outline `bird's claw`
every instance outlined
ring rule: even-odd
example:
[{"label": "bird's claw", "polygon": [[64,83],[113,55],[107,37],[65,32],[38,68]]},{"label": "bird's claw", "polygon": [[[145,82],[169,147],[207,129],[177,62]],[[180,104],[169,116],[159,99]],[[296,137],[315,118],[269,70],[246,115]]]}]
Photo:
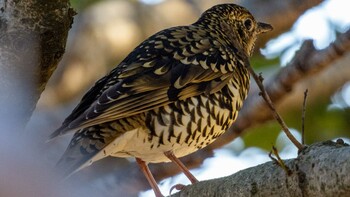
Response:
[{"label": "bird's claw", "polygon": [[175,189],[179,191],[180,191],[186,187],[185,185],[181,184],[177,184],[175,185],[170,188],[169,195],[171,195],[172,191]]}]

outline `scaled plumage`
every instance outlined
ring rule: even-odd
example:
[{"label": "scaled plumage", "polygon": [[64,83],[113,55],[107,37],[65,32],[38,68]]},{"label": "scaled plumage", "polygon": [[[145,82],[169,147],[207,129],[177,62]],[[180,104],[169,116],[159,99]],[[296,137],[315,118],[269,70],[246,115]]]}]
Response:
[{"label": "scaled plumage", "polygon": [[270,25],[256,22],[252,15],[244,8],[234,4],[221,4],[213,7],[205,12],[198,21],[188,26],[182,26],[166,29],[155,34],[143,42],[137,47],[114,69],[107,75],[96,83],[85,95],[79,104],[56,131],[50,136],[53,138],[78,129],[58,165],[68,173],[75,171],[107,156],[126,157],[135,157],[141,162],[170,162],[169,152],[178,158],[191,153],[209,144],[224,132],[235,120],[249,89],[249,74],[246,67],[249,63],[248,58],[252,53],[257,35],[272,29]]}]

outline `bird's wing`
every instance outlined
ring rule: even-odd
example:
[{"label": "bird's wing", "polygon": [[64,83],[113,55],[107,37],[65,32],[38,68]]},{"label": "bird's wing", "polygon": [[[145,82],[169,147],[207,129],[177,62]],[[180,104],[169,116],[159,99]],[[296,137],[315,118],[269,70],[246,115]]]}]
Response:
[{"label": "bird's wing", "polygon": [[225,48],[223,44],[217,41],[208,38],[207,32],[203,31],[194,31],[187,27],[179,27],[160,32],[151,37],[140,45],[119,65],[108,75],[96,83],[94,87],[84,96],[80,104],[74,109],[72,113],[64,122],[62,126],[51,135],[51,138],[65,133],[68,131],[91,126],[131,116],[168,104],[177,100],[181,100],[204,93],[209,94],[213,93],[221,89],[228,81],[232,77],[232,73],[236,70],[237,65],[243,66],[244,62],[240,62],[234,57],[237,53],[231,48]]}]

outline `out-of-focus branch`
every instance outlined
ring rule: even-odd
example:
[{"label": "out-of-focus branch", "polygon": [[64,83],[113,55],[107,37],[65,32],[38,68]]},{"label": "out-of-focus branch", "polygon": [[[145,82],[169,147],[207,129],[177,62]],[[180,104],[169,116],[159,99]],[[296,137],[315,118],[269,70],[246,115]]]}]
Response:
[{"label": "out-of-focus branch", "polygon": [[299,154],[297,158],[285,161],[285,165],[292,171],[288,176],[285,170],[273,162],[270,162],[240,171],[230,176],[201,182],[189,186],[172,196],[176,197],[187,196],[185,197],[198,196],[208,197],[215,196],[257,196],[290,196],[297,197],[301,196],[305,197],[310,196],[347,196],[350,192],[350,180],[348,173],[350,170],[350,146],[339,139],[337,142],[327,141],[314,144],[308,147]]},{"label": "out-of-focus branch", "polygon": [[30,117],[43,90],[48,80],[55,69],[65,50],[65,46],[68,32],[73,21],[74,12],[70,7],[69,0],[51,1],[48,2],[36,0],[24,1],[12,1],[0,0],[0,93],[0,121],[1,125],[10,125],[11,128],[23,129]]}]

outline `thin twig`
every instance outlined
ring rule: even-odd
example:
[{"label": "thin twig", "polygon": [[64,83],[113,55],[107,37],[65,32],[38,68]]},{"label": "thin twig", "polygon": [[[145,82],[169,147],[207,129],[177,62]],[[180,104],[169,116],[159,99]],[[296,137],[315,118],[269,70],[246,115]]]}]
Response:
[{"label": "thin twig", "polygon": [[304,93],[304,98],[302,110],[302,124],[301,133],[302,131],[301,136],[301,142],[304,146],[305,142],[305,137],[304,133],[305,134],[304,130],[305,126],[305,122],[306,106],[306,101],[308,93],[308,89],[306,89]]},{"label": "thin twig", "polygon": [[262,83],[263,79],[260,72],[259,76],[255,73],[251,66],[248,64],[247,68],[252,75],[258,86],[261,91],[260,93],[263,98],[266,102],[272,113],[274,117],[278,122],[281,126],[283,130],[287,136],[291,141],[298,149],[299,151],[303,149],[304,147],[291,133],[288,128],[286,124],[282,118],[276,110],[271,100],[264,87]]},{"label": "thin twig", "polygon": [[[269,157],[274,163],[282,168],[287,174],[289,177],[292,173],[292,172],[288,166],[286,166],[284,162],[279,155],[277,148],[274,146],[272,146],[272,151],[270,151],[269,156]],[[272,152],[276,157],[275,159],[272,155]]]}]

